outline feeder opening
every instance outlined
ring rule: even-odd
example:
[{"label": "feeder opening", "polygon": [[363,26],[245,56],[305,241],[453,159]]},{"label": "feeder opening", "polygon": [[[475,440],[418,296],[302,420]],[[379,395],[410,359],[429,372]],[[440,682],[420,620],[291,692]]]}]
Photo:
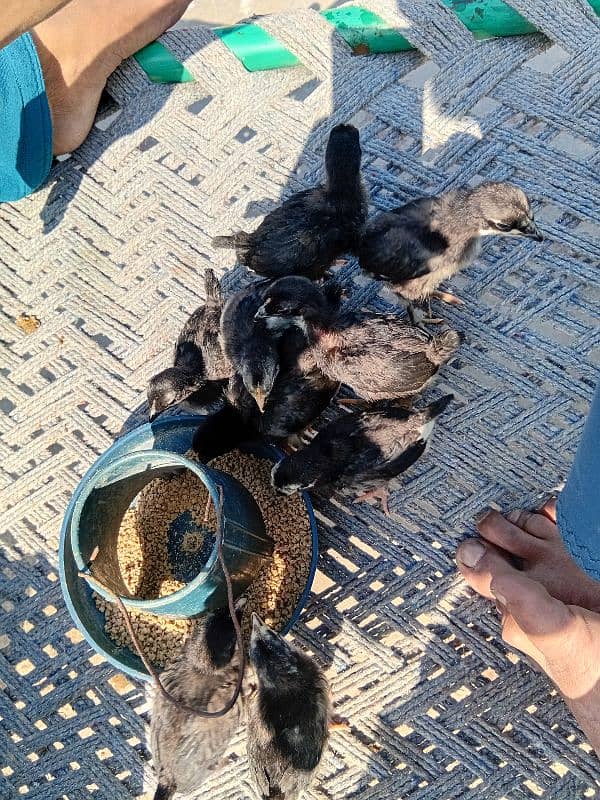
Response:
[{"label": "feeder opening", "polygon": [[168,596],[181,589],[205,568],[215,548],[216,514],[210,494],[199,477],[187,468],[173,473],[161,475],[148,482],[132,500],[121,521],[116,540],[116,555],[120,576],[130,596],[143,601]]}]

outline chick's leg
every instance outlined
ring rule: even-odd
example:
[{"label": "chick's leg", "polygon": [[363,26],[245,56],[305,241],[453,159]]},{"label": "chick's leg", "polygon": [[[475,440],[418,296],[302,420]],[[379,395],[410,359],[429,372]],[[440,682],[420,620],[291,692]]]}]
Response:
[{"label": "chick's leg", "polygon": [[441,318],[434,318],[429,299],[428,298],[426,311],[410,302],[407,306],[407,311],[411,324],[427,333],[425,326],[429,324],[441,324],[444,320]]},{"label": "chick's leg", "polygon": [[330,731],[333,730],[340,730],[344,729],[346,730],[350,729],[350,722],[345,718],[337,714],[333,714],[330,719],[328,727]]}]

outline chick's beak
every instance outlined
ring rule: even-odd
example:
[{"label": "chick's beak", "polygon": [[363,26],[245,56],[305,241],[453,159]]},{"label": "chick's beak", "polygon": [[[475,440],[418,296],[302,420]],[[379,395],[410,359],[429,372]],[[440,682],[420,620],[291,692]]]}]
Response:
[{"label": "chick's beak", "polygon": [[261,305],[254,315],[254,319],[263,319],[267,317],[267,314],[266,303],[262,305]]},{"label": "chick's beak", "polygon": [[267,626],[259,616],[254,612],[252,614],[252,639],[261,638],[268,630]]},{"label": "chick's beak", "polygon": [[263,389],[258,386],[253,393],[253,397],[261,413],[264,413],[264,409],[267,397],[267,396]]},{"label": "chick's beak", "polygon": [[538,229],[532,220],[526,227],[521,230],[522,235],[528,238],[531,238],[539,242],[543,241],[544,237]]},{"label": "chick's beak", "polygon": [[160,412],[157,408],[155,403],[151,403],[153,404],[149,407],[149,412],[148,414],[149,418],[149,422],[151,423],[159,416]]}]

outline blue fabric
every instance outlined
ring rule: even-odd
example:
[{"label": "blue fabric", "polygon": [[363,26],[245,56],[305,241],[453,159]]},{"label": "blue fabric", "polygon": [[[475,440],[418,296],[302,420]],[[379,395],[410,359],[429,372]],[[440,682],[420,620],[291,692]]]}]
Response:
[{"label": "blue fabric", "polygon": [[30,35],[26,33],[0,50],[0,202],[17,200],[29,194],[43,182],[50,169],[52,158],[52,124],[42,71],[35,46]]},{"label": "blue fabric", "polygon": [[565,487],[559,497],[557,511],[557,522],[562,537],[568,550],[578,564],[595,579],[600,580],[600,382],[596,390],[575,459]]}]

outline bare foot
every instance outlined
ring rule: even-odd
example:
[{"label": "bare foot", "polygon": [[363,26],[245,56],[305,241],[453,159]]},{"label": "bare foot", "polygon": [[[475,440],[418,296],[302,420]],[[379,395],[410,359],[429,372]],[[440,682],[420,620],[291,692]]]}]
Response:
[{"label": "bare foot", "polygon": [[[461,544],[457,552],[457,564],[467,583],[479,593],[494,600],[502,616],[502,633],[504,641],[531,657],[556,685],[596,751],[600,754],[600,615],[590,608],[599,608],[600,583],[593,581],[568,557],[556,528],[554,506],[549,504],[539,514],[511,513],[513,524],[496,512],[489,512],[478,524],[484,540],[469,540]],[[591,605],[589,609],[564,600],[576,596]],[[522,560],[521,569],[514,564],[511,553]]]},{"label": "bare foot", "polygon": [[67,5],[35,27],[32,31],[44,75],[53,124],[53,151],[55,155],[71,152],[83,142],[92,126],[102,91],[108,77],[124,59],[156,38],[179,19],[189,4],[189,0],[131,0],[126,3],[115,3],[110,0],[72,0]]},{"label": "bare foot", "polygon": [[556,517],[555,502],[551,501],[537,513],[522,511],[512,511],[505,516],[492,509],[476,523],[482,539],[465,541],[460,547],[457,554],[459,561],[464,555],[474,568],[477,556],[481,558],[472,574],[471,584],[479,593],[491,599],[490,585],[493,574],[497,574],[501,567],[500,561],[515,565],[528,577],[540,583],[556,599],[592,610],[600,611],[600,584],[584,572],[572,559],[565,548],[555,521]]},{"label": "bare foot", "polygon": [[[555,684],[588,738],[596,753],[600,753],[600,614],[572,605],[568,605],[551,596],[542,585],[511,566],[503,572],[492,578],[491,590],[502,616],[502,635],[505,642],[530,656]],[[468,571],[461,568],[466,580],[472,585]]]}]

